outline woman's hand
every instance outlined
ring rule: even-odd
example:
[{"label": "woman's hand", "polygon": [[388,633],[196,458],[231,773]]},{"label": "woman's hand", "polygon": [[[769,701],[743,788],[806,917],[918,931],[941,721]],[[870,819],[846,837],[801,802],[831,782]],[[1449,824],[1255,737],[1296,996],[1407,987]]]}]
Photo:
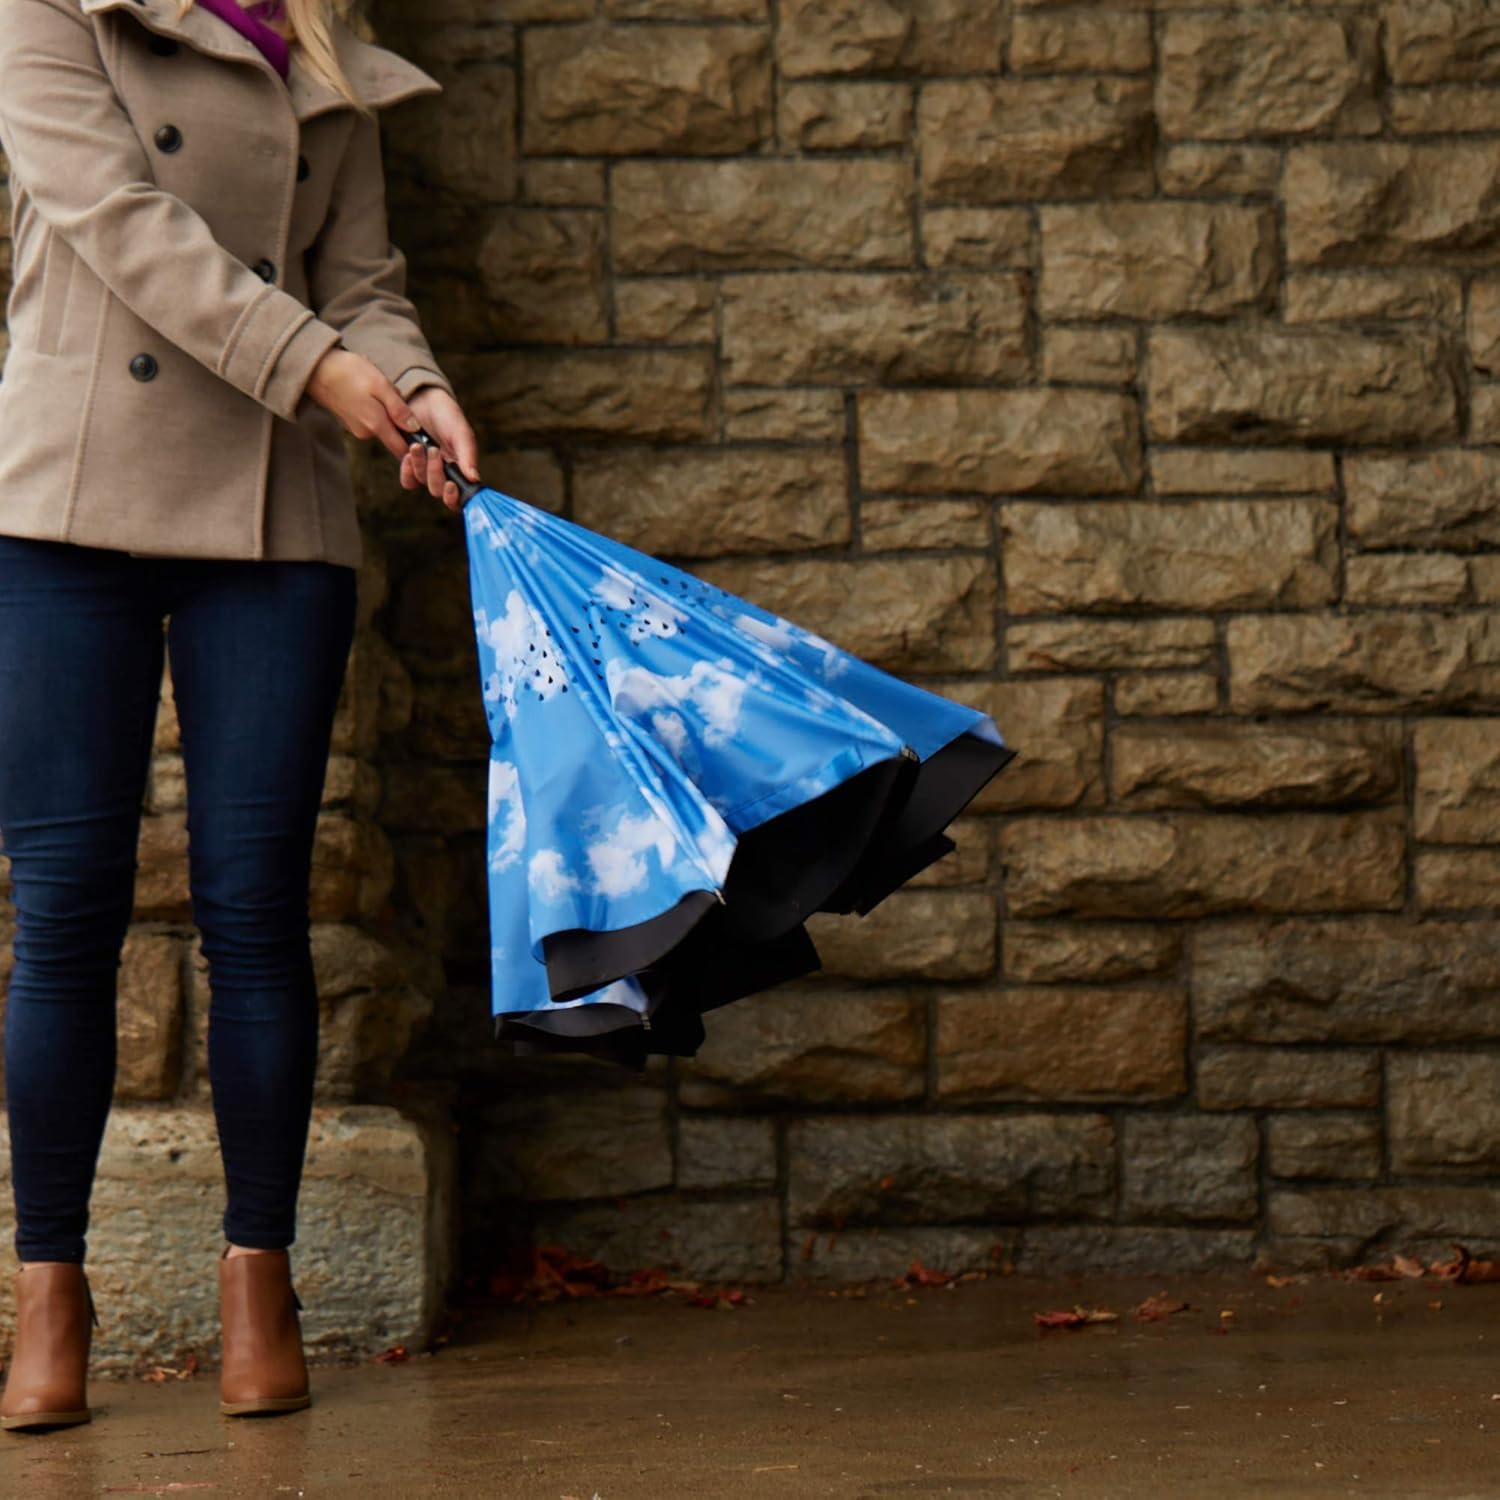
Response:
[{"label": "woman's hand", "polygon": [[422,422],[388,379],[372,362],[346,348],[336,347],[323,356],[314,369],[306,388],[306,395],[335,415],[350,434],[359,439],[378,438],[393,456],[404,461],[410,444],[403,432],[413,432]]},{"label": "woman's hand", "polygon": [[474,483],[479,481],[476,437],[457,402],[439,386],[424,386],[412,396],[410,403],[422,426],[439,444],[437,450],[418,443],[411,444],[401,463],[401,483],[405,489],[426,488],[451,510],[458,511],[461,506],[458,486],[444,475],[444,459],[456,461],[463,474]]}]

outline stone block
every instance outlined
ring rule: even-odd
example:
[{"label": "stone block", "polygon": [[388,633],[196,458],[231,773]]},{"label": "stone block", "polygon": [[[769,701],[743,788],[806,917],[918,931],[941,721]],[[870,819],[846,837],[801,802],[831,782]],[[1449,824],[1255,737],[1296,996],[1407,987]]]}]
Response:
[{"label": "stone block", "polygon": [[613,174],[614,219],[613,250],[616,269],[637,273],[689,271],[902,266],[911,262],[913,246],[909,207],[910,169],[905,163],[885,160],[835,161],[765,160],[656,162],[637,160],[618,165]]},{"label": "stone block", "polygon": [[1073,9],[1052,13],[1018,13],[1011,23],[1010,67],[1018,73],[1098,72],[1103,73],[1150,72],[1153,62],[1150,17],[1143,13],[1099,12],[1087,9]]},{"label": "stone block", "polygon": [[1193,918],[1240,910],[1268,912],[1398,909],[1404,897],[1404,831],[1402,820],[1383,814],[1288,814],[1266,817],[1184,813],[1174,816],[1093,816],[1068,820],[1017,818],[1002,829],[1002,857],[1008,868],[1006,890],[1009,913],[1024,917],[1059,915],[1142,918]]},{"label": "stone block", "polygon": [[1465,552],[1500,546],[1500,520],[1493,498],[1500,483],[1500,454],[1446,447],[1430,454],[1348,455],[1344,468],[1350,536],[1362,548],[1413,548]]},{"label": "stone block", "polygon": [[760,561],[748,559],[714,560],[694,568],[698,576],[832,641],[835,645],[888,671],[981,671],[993,665],[995,653],[994,616],[996,589],[992,563],[986,558],[956,556],[900,559]]},{"label": "stone block", "polygon": [[711,344],[715,338],[716,287],[711,281],[673,277],[618,280],[614,288],[617,337],[624,343]]},{"label": "stone block", "polygon": [[991,505],[983,500],[890,499],[864,500],[860,506],[860,549],[867,553],[928,548],[985,550],[992,546]]},{"label": "stone block", "polygon": [[728,278],[725,283],[722,340],[725,380],[735,384],[842,385],[1016,381],[1029,373],[1027,286],[1021,273],[952,276],[809,273],[803,276],[765,275]]},{"label": "stone block", "polygon": [[1291,263],[1304,265],[1407,266],[1437,263],[1491,268],[1500,242],[1500,160],[1487,142],[1445,140],[1419,143],[1326,143],[1297,145],[1289,151],[1283,175],[1287,255]]},{"label": "stone block", "polygon": [[1380,1175],[1382,1132],[1378,1115],[1370,1113],[1340,1113],[1334,1111],[1270,1116],[1266,1123],[1266,1156],[1271,1176],[1283,1179],[1326,1179],[1371,1180]]},{"label": "stone block", "polygon": [[1345,560],[1345,598],[1351,604],[1369,607],[1458,604],[1470,601],[1471,593],[1469,564],[1467,558],[1450,554],[1404,553],[1359,554]]},{"label": "stone block", "polygon": [[1454,719],[1419,720],[1412,733],[1417,776],[1413,827],[1418,838],[1437,843],[1460,844],[1500,844],[1500,719]]},{"label": "stone block", "polygon": [[533,1216],[533,1234],[538,1242],[557,1244],[574,1253],[597,1259],[617,1275],[648,1268],[664,1269],[676,1275],[716,1283],[732,1282],[765,1283],[782,1280],[783,1271],[781,1203],[772,1195],[733,1201],[692,1201],[670,1193],[580,1205],[546,1204]]},{"label": "stone block", "polygon": [[1500,277],[1478,277],[1471,283],[1467,330],[1469,352],[1476,370],[1491,377],[1500,372]]},{"label": "stone block", "polygon": [[1122,1122],[1123,1168],[1121,1213],[1132,1219],[1177,1221],[1214,1220],[1244,1221],[1256,1218],[1259,1206],[1257,1174],[1260,1140],[1254,1120],[1246,1116],[1221,1117],[1157,1114],[1126,1114]]},{"label": "stone block", "polygon": [[788,1265],[788,1278],[797,1283],[845,1284],[873,1280],[886,1281],[904,1276],[915,1262],[953,1277],[966,1272],[996,1273],[1008,1262],[1019,1232],[1015,1228],[893,1227],[800,1233]]},{"label": "stone block", "polygon": [[401,131],[392,134],[387,172],[394,181],[415,181],[461,195],[469,203],[502,203],[514,200],[517,184],[517,154],[513,123],[516,117],[516,72],[512,66],[488,65],[461,67],[429,60],[425,64],[445,89],[440,98],[425,98],[408,103]]},{"label": "stone block", "polygon": [[810,914],[805,925],[820,955],[822,971],[830,976],[858,980],[943,979],[985,978],[994,973],[998,953],[994,896],[988,890],[896,890],[866,915],[817,912]]},{"label": "stone block", "polygon": [[555,159],[533,158],[522,163],[521,182],[521,197],[529,203],[548,206],[577,207],[603,207],[606,195],[604,166],[603,162],[564,157]]},{"label": "stone block", "polygon": [[1455,1173],[1492,1176],[1500,1158],[1500,1056],[1467,1052],[1430,1052],[1422,1054],[1393,1053],[1388,1061],[1390,1151],[1392,1171],[1419,1175]]},{"label": "stone block", "polygon": [[600,343],[607,337],[608,323],[604,268],[603,216],[598,213],[515,207],[494,213],[478,245],[474,259],[485,298],[486,323],[496,340],[556,344]]},{"label": "stone block", "polygon": [[1091,1218],[1107,1215],[1114,1184],[1114,1128],[1107,1116],[1095,1114],[1038,1115],[814,1117],[790,1121],[787,1130],[789,1224],[795,1227],[988,1223],[1060,1216]]},{"label": "stone block", "polygon": [[1051,325],[1044,332],[1042,355],[1042,379],[1047,384],[1129,385],[1136,381],[1139,359],[1139,336],[1134,328],[1112,328],[1093,325]]},{"label": "stone block", "polygon": [[471,403],[474,415],[494,432],[510,438],[552,436],[643,441],[695,441],[711,436],[713,360],[707,352],[655,350],[627,351],[593,350],[469,355],[448,360],[447,367],[453,379],[475,393]]},{"label": "stone block", "polygon": [[1190,936],[1196,1026],[1201,1039],[1263,1043],[1426,1044],[1500,1038],[1494,995],[1500,987],[1500,923],[1492,919],[1463,921],[1414,920],[1401,916],[1357,915],[1346,918],[1318,917],[1270,922],[1214,922],[1197,925]]},{"label": "stone block", "polygon": [[1500,83],[1500,20],[1488,0],[1396,0],[1382,7],[1386,64],[1393,80],[1401,84],[1433,84],[1453,82]]},{"label": "stone block", "polygon": [[911,130],[913,104],[911,87],[901,83],[796,83],[785,86],[781,96],[780,134],[787,145],[797,150],[862,151],[903,146]]},{"label": "stone block", "polygon": [[845,456],[840,450],[771,448],[689,449],[612,449],[579,457],[574,474],[574,520],[646,553],[690,557],[716,557],[731,553],[800,551],[846,544],[851,534]]},{"label": "stone block", "polygon": [[903,72],[928,74],[998,71],[1002,61],[1007,17],[1003,6],[958,0],[883,0],[875,5],[858,0],[785,0],[779,15],[778,63],[788,78],[819,75]]},{"label": "stone block", "polygon": [[184,945],[176,936],[133,929],[126,934],[117,979],[117,1056],[114,1098],[118,1100],[157,1100],[171,1098],[176,1092],[181,1070],[184,1005],[183,969]]},{"label": "stone block", "polygon": [[1161,155],[1160,186],[1164,193],[1175,196],[1230,196],[1269,197],[1277,191],[1280,179],[1281,153],[1275,146],[1240,141],[1228,142],[1192,142],[1167,144]]},{"label": "stone block", "polygon": [[1199,139],[1273,135],[1378,134],[1382,124],[1378,99],[1376,22],[1373,17],[1262,12],[1167,16],[1161,29],[1157,109],[1164,135]]},{"label": "stone block", "polygon": [[[369,1356],[397,1342],[419,1350],[435,1332],[451,1270],[452,1145],[447,1133],[377,1105],[314,1109],[299,1201],[297,1240],[292,1250],[293,1277],[303,1303],[303,1338],[311,1356]],[[89,1240],[90,1279],[102,1321],[93,1336],[91,1371],[117,1375],[157,1363],[173,1365],[192,1352],[208,1366],[217,1363],[219,1337],[215,1259],[222,1246],[223,1175],[213,1117],[208,1109],[141,1105],[114,1108],[106,1131],[92,1201]],[[6,1187],[0,1195],[0,1235],[8,1244],[13,1235],[7,1144],[0,1156]],[[10,1277],[0,1293],[0,1329],[12,1330]]]},{"label": "stone block", "polygon": [[1157,447],[1152,450],[1150,466],[1153,485],[1158,495],[1333,494],[1336,486],[1333,458],[1329,453],[1297,448],[1193,447]]},{"label": "stone block", "polygon": [[918,138],[924,193],[935,202],[988,203],[1063,198],[1150,196],[1155,189],[1150,81],[1114,77],[1066,76],[1055,78],[1010,78],[935,82],[924,88],[918,107]]},{"label": "stone block", "polygon": [[1134,492],[1141,480],[1140,424],[1134,401],[1122,394],[1070,388],[1035,388],[1002,390],[871,391],[859,396],[860,476],[865,489],[923,493],[979,492],[993,494],[1097,494]]},{"label": "stone block", "polygon": [[1214,712],[1218,706],[1219,683],[1216,677],[1209,673],[1144,672],[1123,674],[1115,679],[1113,695],[1115,711],[1122,716],[1175,716],[1200,715]]},{"label": "stone block", "polygon": [[1210,618],[1187,616],[1140,620],[1096,619],[1041,620],[1009,626],[1004,637],[1011,671],[1109,671],[1117,669],[1180,669],[1213,665],[1216,651],[1215,626]]},{"label": "stone block", "polygon": [[586,25],[537,28],[526,33],[523,138],[527,153],[623,156],[656,153],[679,155],[730,154],[752,150],[769,136],[771,123],[771,64],[768,34],[760,27],[674,25],[669,27]]},{"label": "stone block", "polygon": [[1091,1101],[1167,1099],[1182,1094],[1186,1087],[1187,1005],[1182,992],[1169,989],[1016,988],[997,991],[952,991],[939,994],[936,1049],[938,1095],[946,1104],[999,1100]]},{"label": "stone block", "polygon": [[1098,805],[1103,798],[1104,696],[1099,681],[1059,677],[997,682],[967,681],[953,695],[990,715],[1018,752],[1017,758],[981,790],[970,806],[984,811],[1032,808],[1063,808]]},{"label": "stone block", "polygon": [[1149,426],[1153,438],[1181,442],[1435,442],[1457,434],[1458,407],[1450,356],[1441,338],[1427,332],[1362,332],[1318,326],[1292,329],[1237,324],[1216,330],[1158,327],[1149,334]]},{"label": "stone block", "polygon": [[1500,850],[1465,850],[1461,851],[1420,851],[1413,864],[1417,908],[1422,911],[1456,911],[1500,912]]},{"label": "stone block", "polygon": [[716,1010],[706,1023],[707,1037],[696,1056],[679,1062],[680,1098],[688,1106],[713,1106],[741,1100],[781,1101],[798,1104],[852,1101],[894,1103],[922,1097],[926,1050],[924,1018],[918,991],[898,989],[843,989],[825,986],[808,989],[780,988]]},{"label": "stone block", "polygon": [[1221,316],[1269,305],[1277,266],[1276,225],[1270,209],[1237,205],[1163,201],[1151,203],[1125,201],[1045,206],[1040,210],[1042,259],[1039,305],[1044,317],[1116,316],[1147,319],[1171,318],[1184,315]]},{"label": "stone block", "polygon": [[740,388],[722,392],[725,439],[730,442],[784,441],[812,443],[843,440],[847,426],[843,393],[831,390],[785,390]]},{"label": "stone block", "polygon": [[1182,933],[1174,927],[1137,924],[1034,922],[1015,920],[1003,924],[1003,970],[1010,983],[1065,983],[1100,984],[1160,976],[1175,970],[1182,955]]},{"label": "stone block", "polygon": [[1346,616],[1320,614],[1240,616],[1227,625],[1231,708],[1240,713],[1329,709],[1359,713],[1391,713],[1409,709],[1500,708],[1500,621],[1493,610],[1469,610],[1440,614],[1416,611],[1381,610]]},{"label": "stone block", "polygon": [[1338,508],[1326,501],[1245,499],[1177,502],[1010,503],[1001,510],[1007,607],[1014,615],[1136,610],[1307,607],[1331,602],[1336,595]]},{"label": "stone block", "polygon": [[907,883],[911,888],[948,887],[989,883],[993,872],[993,820],[985,817],[960,817],[947,826],[945,833],[956,843],[956,848],[933,864],[916,873]]},{"label": "stone block", "polygon": [[1149,808],[1250,805],[1280,807],[1389,802],[1400,797],[1404,779],[1401,737],[1397,725],[1212,724],[1119,725],[1111,736],[1114,795],[1122,805]]},{"label": "stone block", "polygon": [[777,1177],[774,1123],[764,1118],[703,1117],[688,1114],[679,1120],[676,1156],[676,1187],[686,1189],[744,1189],[773,1187]]},{"label": "stone block", "polygon": [[1391,93],[1390,121],[1395,131],[1401,135],[1488,134],[1500,127],[1500,91],[1492,85],[1443,85],[1429,88],[1397,89]]},{"label": "stone block", "polygon": [[926,264],[936,269],[995,269],[1007,267],[1026,268],[1031,265],[1032,217],[1030,210],[1019,208],[951,207],[925,207],[922,213],[922,239]]},{"label": "stone block", "polygon": [[674,1176],[666,1091],[647,1085],[626,1084],[600,1087],[512,1090],[483,1106],[484,1135],[489,1143],[481,1168],[486,1198],[523,1199],[530,1203],[613,1197],[671,1187]]},{"label": "stone block", "polygon": [[1195,1094],[1202,1109],[1327,1108],[1377,1107],[1381,1096],[1380,1056],[1372,1051],[1214,1046],[1202,1048],[1197,1058]]},{"label": "stone block", "polygon": [[1331,273],[1314,272],[1296,273],[1286,279],[1284,287],[1285,318],[1288,323],[1414,319],[1436,321],[1456,326],[1460,320],[1463,294],[1461,281],[1456,274],[1438,271]]},{"label": "stone block", "polygon": [[1274,1234],[1294,1236],[1347,1237],[1410,1253],[1429,1252],[1433,1258],[1451,1255],[1453,1238],[1470,1243],[1493,1238],[1500,1213],[1500,1189],[1476,1186],[1383,1187],[1363,1185],[1356,1187],[1285,1188],[1270,1193],[1267,1225]]},{"label": "stone block", "polygon": [[1169,1227],[1072,1226],[1027,1226],[1015,1262],[1016,1270],[1025,1275],[1049,1276],[1100,1273],[1118,1274],[1187,1275],[1247,1267],[1254,1259],[1255,1237],[1252,1230]]}]

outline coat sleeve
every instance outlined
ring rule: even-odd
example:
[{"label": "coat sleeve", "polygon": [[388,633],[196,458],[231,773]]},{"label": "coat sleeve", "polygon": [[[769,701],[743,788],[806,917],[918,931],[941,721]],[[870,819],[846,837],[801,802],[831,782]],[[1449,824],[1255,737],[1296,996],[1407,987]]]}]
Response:
[{"label": "coat sleeve", "polygon": [[104,68],[92,29],[75,6],[55,0],[2,0],[0,17],[0,143],[40,217],[54,228],[119,300],[172,343],[279,416],[293,421],[308,380],[324,354],[339,343],[339,333],[289,292],[268,283],[218,242],[206,220],[180,198],[154,184],[150,159]]},{"label": "coat sleeve", "polygon": [[306,259],[311,304],[321,319],[339,331],[345,346],[375,363],[406,399],[424,385],[436,385],[453,396],[453,387],[439,367],[422,330],[418,313],[405,294],[407,261],[390,239],[378,117],[356,113],[337,173],[325,222]]}]

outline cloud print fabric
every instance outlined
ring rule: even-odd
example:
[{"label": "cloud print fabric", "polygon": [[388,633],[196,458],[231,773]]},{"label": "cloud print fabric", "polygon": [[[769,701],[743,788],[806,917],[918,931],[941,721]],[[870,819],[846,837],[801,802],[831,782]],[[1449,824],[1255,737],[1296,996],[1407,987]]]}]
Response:
[{"label": "cloud print fabric", "polygon": [[986,714],[900,681],[793,623],[627,546],[491,489],[480,489],[464,510],[481,687],[491,735],[488,788],[488,877],[495,1033],[518,1051],[585,1050],[638,1066],[646,1050],[691,1054],[702,1037],[701,1011],[818,966],[801,921],[813,909],[864,910],[919,868],[953,847],[939,830],[1013,754]]}]

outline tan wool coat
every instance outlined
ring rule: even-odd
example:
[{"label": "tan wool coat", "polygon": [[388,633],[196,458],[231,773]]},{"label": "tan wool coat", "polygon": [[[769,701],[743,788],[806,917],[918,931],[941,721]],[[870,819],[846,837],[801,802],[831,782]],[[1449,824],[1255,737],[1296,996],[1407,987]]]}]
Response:
[{"label": "tan wool coat", "polygon": [[[361,115],[295,57],[286,82],[251,42],[210,12],[194,7],[179,21],[177,0],[0,0],[0,143],[10,163],[15,267],[7,312],[10,342],[0,381],[0,533],[167,556],[322,560],[358,567],[363,550],[340,422],[304,394],[320,358],[339,343],[373,361],[407,398],[425,384],[451,391],[405,295],[405,258],[389,241],[378,119]],[[336,50],[357,93],[376,110],[441,88],[426,72],[336,24]]]}]

